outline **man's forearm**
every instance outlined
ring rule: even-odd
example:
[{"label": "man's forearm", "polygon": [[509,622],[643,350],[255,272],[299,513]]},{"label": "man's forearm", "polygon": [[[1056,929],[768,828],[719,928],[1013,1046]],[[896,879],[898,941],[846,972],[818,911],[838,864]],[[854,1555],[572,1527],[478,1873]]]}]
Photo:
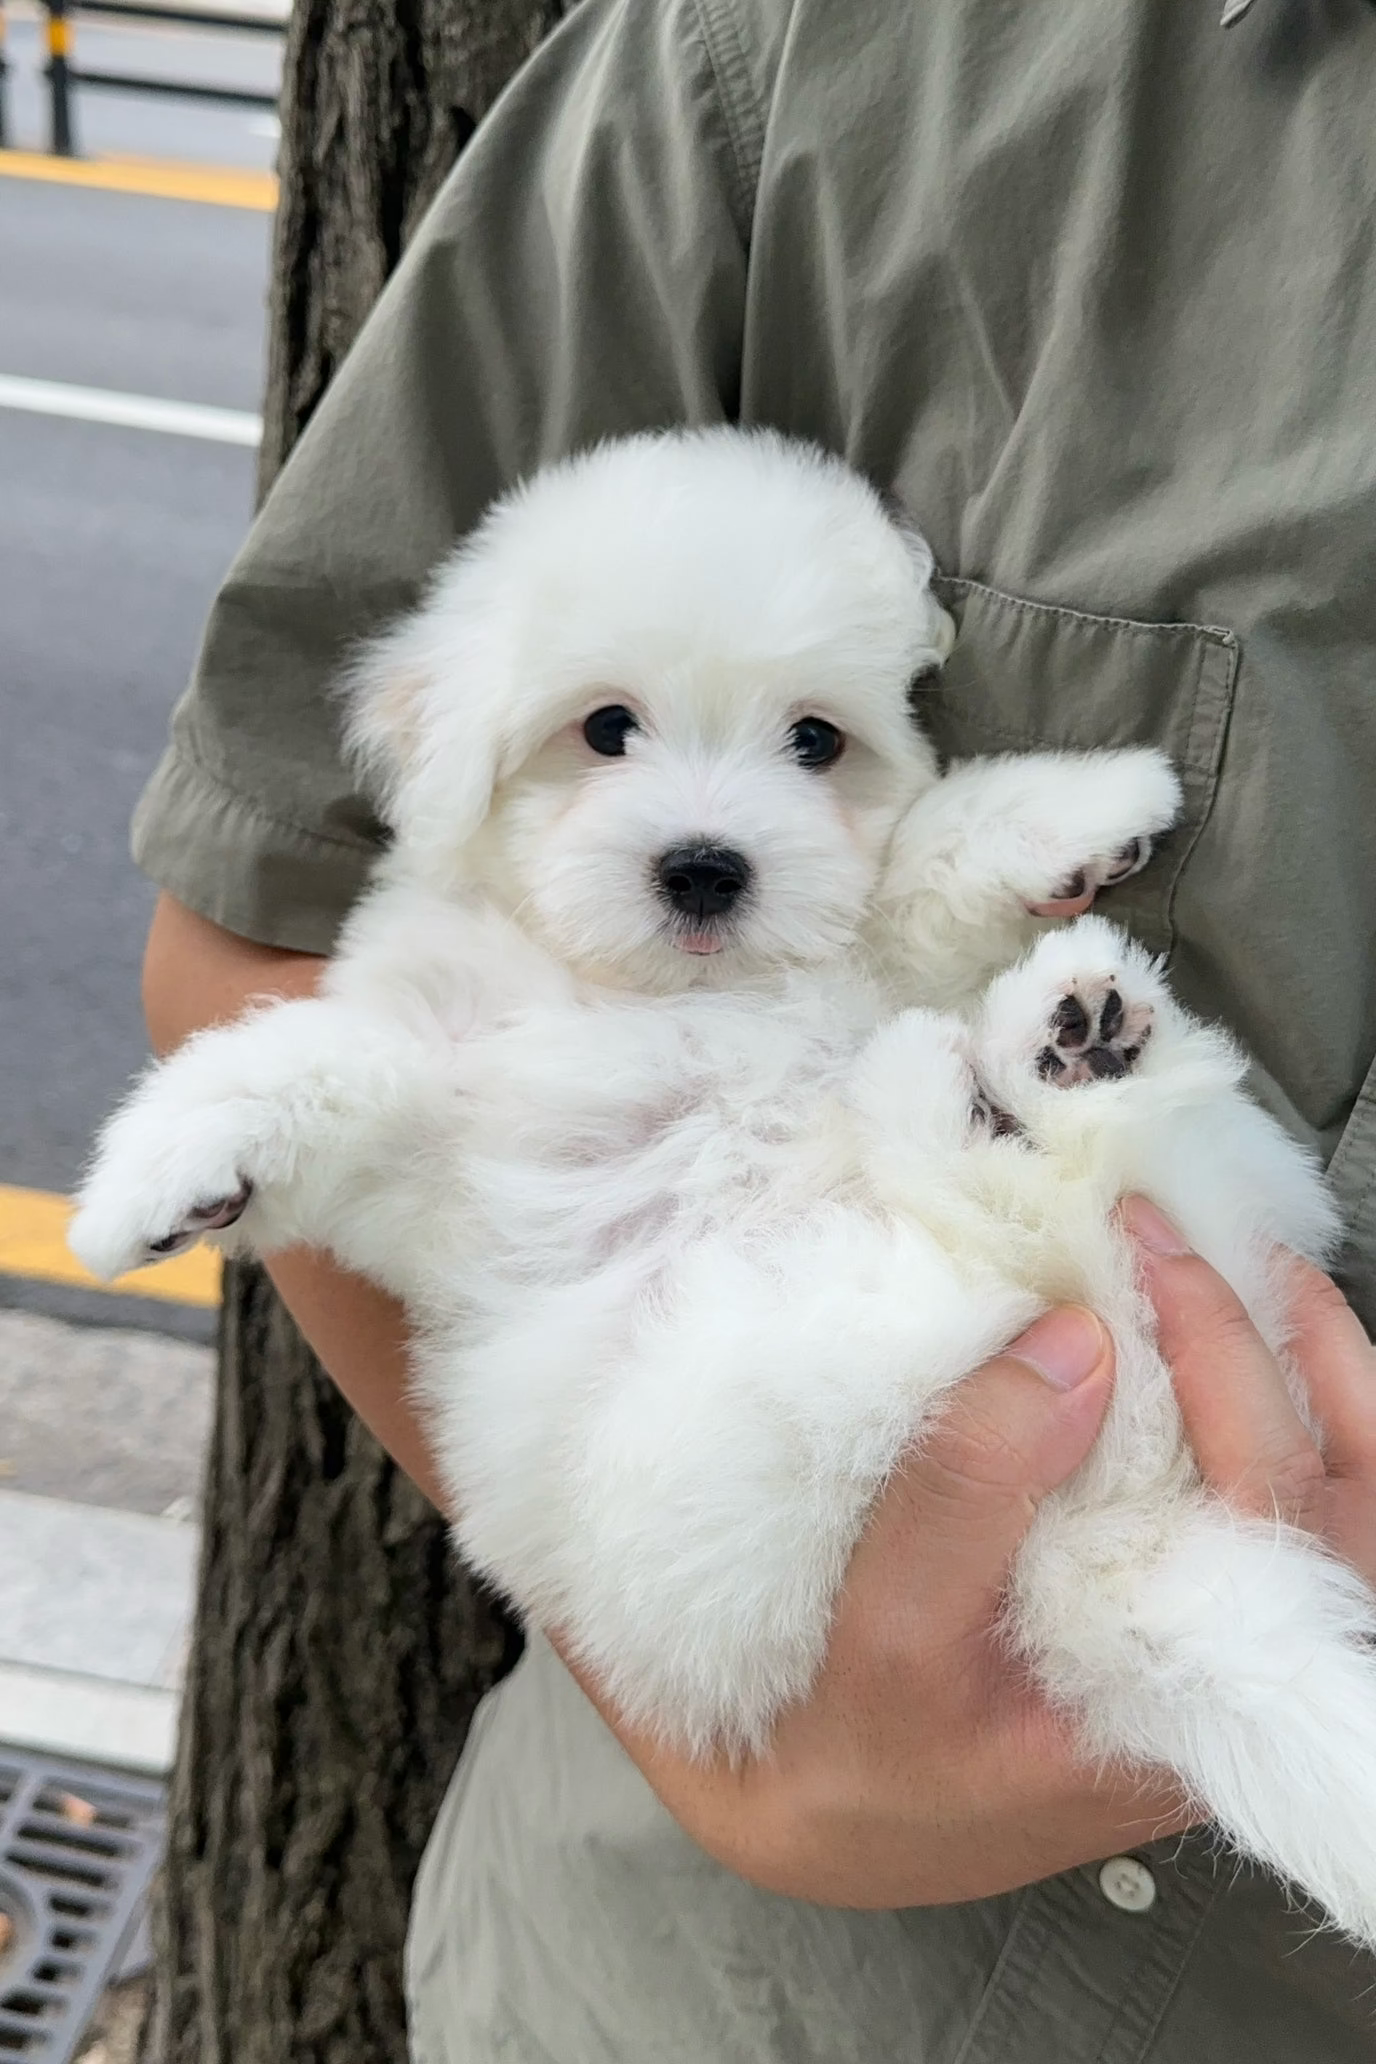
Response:
[{"label": "man's forearm", "polygon": [[[300,1329],[334,1381],[385,1448],[436,1505],[444,1508],[443,1494],[421,1422],[410,1401],[405,1318],[399,1305],[375,1286],[339,1268],[329,1256],[297,1247],[273,1256],[267,1269]],[[150,933],[144,967],[144,1007],[154,1050],[164,1056],[201,1028],[235,1019],[256,996],[298,997],[314,993],[325,961],[256,944],[229,933],[166,896],[160,899]]]},{"label": "man's forearm", "polygon": [[275,1253],[265,1266],[297,1325],[328,1373],[381,1444],[436,1506],[445,1509],[445,1498],[421,1422],[410,1400],[406,1321],[401,1305],[366,1280],[343,1271],[329,1256],[303,1247]]}]

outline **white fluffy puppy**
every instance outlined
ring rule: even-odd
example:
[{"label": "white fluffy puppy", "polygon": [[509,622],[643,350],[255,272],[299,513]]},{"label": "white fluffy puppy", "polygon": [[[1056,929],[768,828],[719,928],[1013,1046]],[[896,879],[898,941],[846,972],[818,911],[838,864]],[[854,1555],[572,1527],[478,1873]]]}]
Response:
[{"label": "white fluffy puppy", "polygon": [[1172,772],[1153,752],[973,762],[941,779],[911,712],[909,690],[944,659],[952,628],[930,592],[931,556],[841,464],[768,434],[638,437],[555,468],[504,500],[436,579],[422,607],[363,657],[353,686],[352,733],[396,836],[315,1000],[267,1005],[233,1028],[205,1032],[145,1078],[105,1132],[72,1234],[77,1253],[109,1275],[236,1220],[226,1246],[315,1242],[404,1297],[418,1322],[417,1368],[467,1556],[539,1623],[559,1628],[629,1714],[695,1752],[756,1750],[815,1675],[850,1552],[883,1480],[958,1380],[1053,1300],[1089,1302],[1113,1327],[1119,1371],[1110,1417],[1090,1462],[1043,1511],[1016,1568],[1008,1630],[1051,1694],[1078,1712],[1090,1751],[1171,1766],[1238,1845],[1296,1880],[1354,1934],[1376,1943],[1376,1614],[1366,1588],[1306,1537],[1231,1517],[1199,1483],[1113,1205],[1129,1187],[1153,1197],[1236,1287],[1270,1340],[1285,1341],[1274,1241],[1318,1257],[1334,1231],[1321,1184],[1306,1158],[1241,1094],[1239,1053],[1174,1005],[1153,962],[1097,916],[1051,930],[1028,910],[1063,909],[1140,863],[1178,805]]}]

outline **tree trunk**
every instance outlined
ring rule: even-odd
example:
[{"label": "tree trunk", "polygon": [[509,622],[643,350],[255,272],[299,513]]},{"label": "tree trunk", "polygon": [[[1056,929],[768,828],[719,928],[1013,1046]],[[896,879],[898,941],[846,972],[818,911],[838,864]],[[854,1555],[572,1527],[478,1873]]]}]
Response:
[{"label": "tree trunk", "polygon": [[268,380],[258,485],[265,492],[371,308],[414,228],[458,154],[511,75],[572,6],[575,0],[296,0],[284,67],[279,203],[270,312]]},{"label": "tree trunk", "polygon": [[[514,1630],[455,1566],[442,1522],[367,1433],[316,1365],[259,1269],[235,1266],[227,1274],[196,1624],[172,1794],[172,1829],[155,1920],[156,1975],[142,2054],[154,2064],[394,2064],[406,2057],[401,1956],[412,1875],[478,1699],[515,1659]],[[264,492],[330,380],[430,198],[507,78],[566,9],[560,0],[297,0],[286,49],[268,379],[259,486]]]}]

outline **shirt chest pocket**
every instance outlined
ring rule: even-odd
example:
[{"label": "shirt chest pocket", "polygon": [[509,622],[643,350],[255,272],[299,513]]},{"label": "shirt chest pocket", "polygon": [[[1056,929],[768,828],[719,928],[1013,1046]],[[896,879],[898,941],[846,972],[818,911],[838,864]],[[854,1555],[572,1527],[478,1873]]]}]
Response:
[{"label": "shirt chest pocket", "polygon": [[1154,950],[1165,953],[1172,947],[1174,892],[1215,797],[1234,690],[1238,648],[1232,632],[1193,624],[1140,622],[1035,602],[968,580],[939,576],[936,590],[957,623],[957,640],[943,675],[921,701],[924,725],[943,758],[959,759],[995,753],[1155,745],[1167,753],[1183,783],[1184,801],[1180,819],[1143,873],[1113,891],[1108,912]]}]

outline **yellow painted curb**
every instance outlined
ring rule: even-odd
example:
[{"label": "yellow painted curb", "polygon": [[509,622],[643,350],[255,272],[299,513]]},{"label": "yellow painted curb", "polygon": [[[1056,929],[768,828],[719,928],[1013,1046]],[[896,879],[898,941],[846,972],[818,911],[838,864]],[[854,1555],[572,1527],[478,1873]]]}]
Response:
[{"label": "yellow painted curb", "polygon": [[211,1248],[201,1247],[105,1284],[89,1273],[66,1248],[65,1233],[71,1210],[69,1199],[52,1193],[0,1185],[0,1273],[112,1293],[146,1297],[188,1305],[213,1308],[220,1303],[221,1256]]},{"label": "yellow painted curb", "polygon": [[264,171],[177,161],[118,156],[72,159],[15,150],[0,150],[0,176],[270,212],[277,206],[278,184],[275,174]]}]

